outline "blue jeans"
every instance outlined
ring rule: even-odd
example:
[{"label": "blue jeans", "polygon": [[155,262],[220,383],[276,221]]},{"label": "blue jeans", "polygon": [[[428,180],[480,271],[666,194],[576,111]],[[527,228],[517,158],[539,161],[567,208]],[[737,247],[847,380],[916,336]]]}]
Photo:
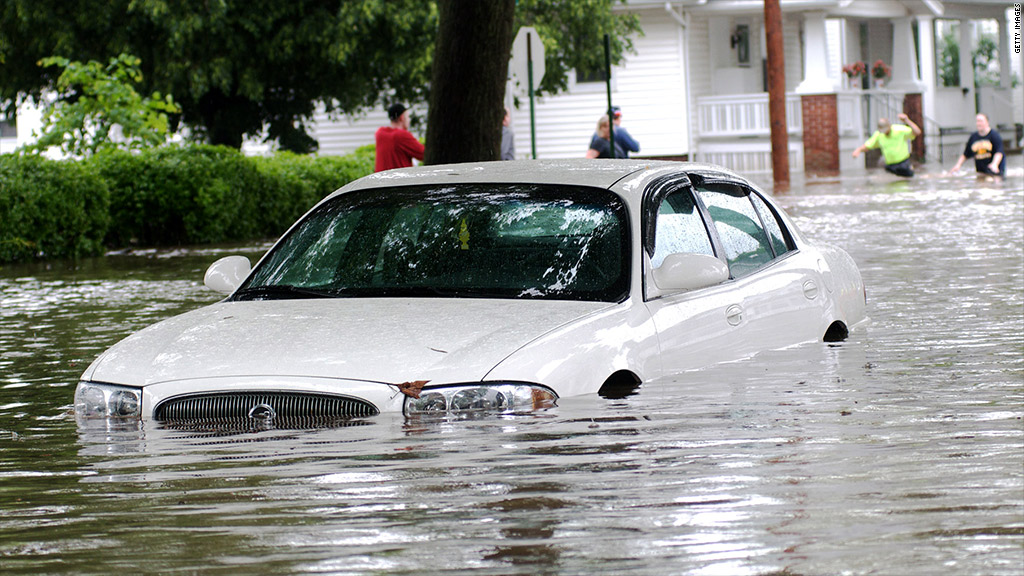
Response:
[{"label": "blue jeans", "polygon": [[908,157],[908,159],[898,163],[892,164],[888,164],[885,166],[885,170],[898,176],[909,178],[915,176]]}]

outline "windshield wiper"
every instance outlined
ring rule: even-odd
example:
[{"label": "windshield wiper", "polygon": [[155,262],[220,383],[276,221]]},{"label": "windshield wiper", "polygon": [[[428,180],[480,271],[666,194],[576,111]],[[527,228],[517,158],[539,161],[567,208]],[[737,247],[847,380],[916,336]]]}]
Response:
[{"label": "windshield wiper", "polygon": [[267,285],[261,286],[248,287],[240,290],[233,295],[233,300],[261,300],[284,299],[317,298],[330,298],[337,297],[336,293],[331,291],[297,287],[289,285]]}]

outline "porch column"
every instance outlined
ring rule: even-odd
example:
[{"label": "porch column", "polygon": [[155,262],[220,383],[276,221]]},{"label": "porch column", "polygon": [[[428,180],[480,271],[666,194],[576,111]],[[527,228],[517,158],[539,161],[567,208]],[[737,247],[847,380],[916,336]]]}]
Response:
[{"label": "porch column", "polygon": [[919,93],[924,90],[917,70],[917,54],[913,40],[913,17],[908,17],[893,19],[893,52],[892,79],[889,85],[890,89],[910,93]]},{"label": "porch column", "polygon": [[801,107],[803,131],[804,163],[804,172],[808,175],[833,176],[838,174],[840,168],[839,147],[838,112],[836,93],[830,94],[806,94],[801,96]]},{"label": "porch column", "polygon": [[974,72],[971,51],[973,36],[973,25],[971,21],[961,19],[959,23],[960,34],[959,43],[960,84],[963,97],[960,118],[961,126],[970,127],[974,126],[974,119],[977,108]]},{"label": "porch column", "polygon": [[1011,54],[1008,31],[1008,24],[1005,14],[997,18],[998,28],[998,43],[1000,70],[1000,88],[1007,91],[1011,89]]},{"label": "porch column", "polygon": [[827,51],[825,17],[825,12],[806,12],[804,16],[804,77],[802,81],[795,89],[796,94],[829,93],[834,93],[836,89],[835,85],[829,78],[827,66]]},{"label": "porch column", "polygon": [[[918,34],[920,46],[920,68],[923,102],[923,116],[931,115],[934,119],[935,101],[935,91],[937,84],[937,67],[936,69],[933,17],[925,15],[918,17]],[[919,125],[924,129],[924,125]]]},{"label": "porch column", "polygon": [[[909,93],[904,96],[903,105],[903,112],[908,115],[912,121],[924,130],[925,123],[922,108],[922,95],[919,93]],[[912,140],[911,147],[912,156],[916,161],[921,162],[925,161],[926,155],[926,144],[925,140],[926,134],[924,134]]]}]

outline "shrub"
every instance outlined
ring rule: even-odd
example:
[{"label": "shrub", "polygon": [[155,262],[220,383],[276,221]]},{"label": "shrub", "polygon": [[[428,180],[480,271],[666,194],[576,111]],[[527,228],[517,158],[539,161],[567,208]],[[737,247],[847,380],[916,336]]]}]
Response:
[{"label": "shrub", "polygon": [[113,248],[129,246],[163,246],[257,239],[277,236],[325,195],[373,170],[373,146],[346,157],[314,157],[283,153],[270,157],[246,157],[233,148],[200,145],[151,149],[138,152],[107,150],[80,161],[54,161],[35,156],[0,156],[0,261],[22,260],[38,256],[63,257],[100,253],[104,245]]},{"label": "shrub", "polygon": [[265,177],[264,182],[267,187],[262,194],[262,213],[264,217],[261,229],[267,235],[279,235],[298,218],[324,197],[349,182],[373,172],[374,165],[373,146],[361,148],[351,155],[342,157],[320,157],[302,156],[290,153],[281,153],[271,157],[254,158],[259,170]]},{"label": "shrub", "polygon": [[107,239],[111,247],[131,244],[156,245],[197,244],[255,237],[259,232],[246,212],[252,214],[257,203],[252,190],[259,189],[257,172],[252,164],[235,149],[216,146],[189,146],[152,149],[137,154],[115,151],[98,154],[89,160],[110,185],[112,226]]},{"label": "shrub", "polygon": [[1,155],[0,160],[0,263],[37,258],[70,258],[101,253],[103,240],[108,229],[110,199],[107,184],[88,166],[74,161],[56,161],[36,156]]},{"label": "shrub", "polygon": [[284,153],[269,157],[246,157],[233,148],[200,145],[184,147],[164,147],[135,154],[115,151],[97,155],[88,160],[107,181],[111,190],[112,224],[106,242],[111,246],[143,245],[147,246],[197,244],[278,236],[293,222],[327,194],[350,181],[373,172],[372,148],[347,157],[315,157]]}]

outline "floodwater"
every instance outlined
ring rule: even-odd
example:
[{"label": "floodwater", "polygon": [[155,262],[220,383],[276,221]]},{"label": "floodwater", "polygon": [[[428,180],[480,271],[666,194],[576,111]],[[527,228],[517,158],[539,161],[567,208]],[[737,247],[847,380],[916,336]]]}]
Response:
[{"label": "floodwater", "polygon": [[779,199],[807,234],[845,247],[858,262],[867,285],[871,320],[839,345],[814,344],[770,352],[645,386],[628,399],[568,398],[548,412],[527,416],[419,422],[388,414],[345,428],[216,435],[164,430],[79,429],[70,412],[76,379],[98,352],[136,329],[217,299],[200,285],[205,266],[231,249],[116,255],[69,264],[0,267],[0,570],[5,574],[79,573],[438,574],[830,575],[851,574],[1014,574],[1024,569],[1024,174],[1017,155],[1010,179],[999,184],[934,175],[903,182],[875,171],[796,185]]}]

